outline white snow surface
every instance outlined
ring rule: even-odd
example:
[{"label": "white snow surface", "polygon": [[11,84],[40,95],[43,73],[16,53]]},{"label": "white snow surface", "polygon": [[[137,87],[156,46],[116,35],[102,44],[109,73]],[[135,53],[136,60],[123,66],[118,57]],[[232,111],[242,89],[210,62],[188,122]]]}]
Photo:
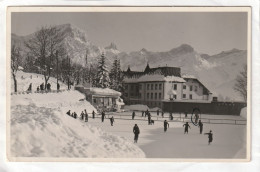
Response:
[{"label": "white snow surface", "polygon": [[[10,152],[12,157],[60,157],[67,158],[71,157],[94,158],[129,158],[133,157],[137,158],[141,158],[145,157],[144,152],[138,147],[124,137],[105,132],[105,131],[88,123],[86,123],[79,119],[80,114],[85,108],[90,114],[93,110],[97,112],[95,108],[87,101],[84,100],[85,96],[76,90],[72,90],[70,91],[64,91],[56,93],[36,93],[11,95],[10,134]],[[25,87],[31,83],[35,85],[42,79],[36,79],[36,74],[32,74],[21,72],[21,74],[27,79],[22,79],[18,77],[18,83]],[[69,110],[78,114],[78,118],[75,119],[65,113]],[[34,79],[29,78],[32,75]],[[91,113],[88,117],[91,118]]]}]

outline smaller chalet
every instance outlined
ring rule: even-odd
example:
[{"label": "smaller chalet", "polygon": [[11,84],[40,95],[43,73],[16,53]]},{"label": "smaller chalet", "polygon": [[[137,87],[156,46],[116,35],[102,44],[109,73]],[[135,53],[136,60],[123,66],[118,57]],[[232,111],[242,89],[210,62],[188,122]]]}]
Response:
[{"label": "smaller chalet", "polygon": [[124,104],[123,100],[121,98],[120,99],[121,93],[112,89],[106,88],[87,87],[86,87],[79,85],[74,87],[76,88],[75,89],[85,94],[86,98],[86,100],[90,102],[97,110],[114,111],[119,111]]}]

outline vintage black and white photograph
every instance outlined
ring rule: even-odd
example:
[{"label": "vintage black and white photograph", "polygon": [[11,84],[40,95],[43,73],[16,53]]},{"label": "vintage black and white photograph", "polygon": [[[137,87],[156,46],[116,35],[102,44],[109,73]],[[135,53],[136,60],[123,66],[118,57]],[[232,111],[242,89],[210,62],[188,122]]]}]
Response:
[{"label": "vintage black and white photograph", "polygon": [[233,8],[217,7],[185,7],[116,7],[69,8],[40,8],[13,8],[9,9],[10,13],[8,34],[9,38],[8,77],[8,91],[9,111],[7,115],[7,153],[10,160],[23,160],[27,158],[34,160],[45,158],[83,159],[96,161],[100,159],[132,161],[167,160],[244,160],[249,160],[250,150],[250,109],[250,76],[251,59],[250,54],[250,8],[245,7]]}]

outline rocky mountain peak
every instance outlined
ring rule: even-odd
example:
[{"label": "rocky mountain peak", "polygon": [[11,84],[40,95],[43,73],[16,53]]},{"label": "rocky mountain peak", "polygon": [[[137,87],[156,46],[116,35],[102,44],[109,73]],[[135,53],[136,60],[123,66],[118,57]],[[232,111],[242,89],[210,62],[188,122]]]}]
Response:
[{"label": "rocky mountain peak", "polygon": [[105,49],[109,49],[118,50],[116,44],[113,42],[111,42],[109,46],[108,44],[107,48],[106,46]]},{"label": "rocky mountain peak", "polygon": [[190,53],[194,51],[194,48],[187,44],[183,44],[179,46],[179,47],[171,49],[170,52],[175,53]]}]

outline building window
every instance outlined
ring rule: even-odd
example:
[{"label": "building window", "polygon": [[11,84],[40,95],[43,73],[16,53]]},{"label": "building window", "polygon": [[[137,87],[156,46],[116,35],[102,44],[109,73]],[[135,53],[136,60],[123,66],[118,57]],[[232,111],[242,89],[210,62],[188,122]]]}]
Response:
[{"label": "building window", "polygon": [[157,93],[155,93],[155,99],[157,99]]},{"label": "building window", "polygon": [[147,84],[147,90],[149,90],[150,84]]},{"label": "building window", "polygon": [[96,98],[95,100],[94,98],[93,101],[96,105],[97,101]]},{"label": "building window", "polygon": [[193,89],[192,84],[190,87],[190,91],[194,90]]},{"label": "building window", "polygon": [[197,86],[195,86],[195,92],[197,92]]},{"label": "building window", "polygon": [[131,86],[131,91],[135,90],[134,89],[134,86],[132,84]]},{"label": "building window", "polygon": [[149,93],[147,93],[147,99],[149,99]]},{"label": "building window", "polygon": [[189,98],[192,99],[192,94],[191,95],[190,93]]},{"label": "building window", "polygon": [[159,99],[161,99],[161,93],[159,93]]},{"label": "building window", "polygon": [[177,99],[177,95],[172,96],[175,98],[173,99]]},{"label": "building window", "polygon": [[186,94],[183,94],[183,98],[186,98]]},{"label": "building window", "polygon": [[151,99],[153,99],[153,93],[151,93]]},{"label": "building window", "polygon": [[183,85],[183,89],[186,89],[186,85]]},{"label": "building window", "polygon": [[142,94],[140,92],[139,94],[139,98],[142,98]]},{"label": "building window", "polygon": [[142,85],[140,83],[139,88],[141,91],[142,89]]},{"label": "building window", "polygon": [[151,84],[151,90],[153,90],[153,84]]},{"label": "building window", "polygon": [[156,83],[155,86],[155,90],[157,90],[158,85]]},{"label": "building window", "polygon": [[162,84],[159,84],[159,90],[163,89],[162,88]]},{"label": "building window", "polygon": [[177,90],[177,84],[174,84],[174,90]]}]

